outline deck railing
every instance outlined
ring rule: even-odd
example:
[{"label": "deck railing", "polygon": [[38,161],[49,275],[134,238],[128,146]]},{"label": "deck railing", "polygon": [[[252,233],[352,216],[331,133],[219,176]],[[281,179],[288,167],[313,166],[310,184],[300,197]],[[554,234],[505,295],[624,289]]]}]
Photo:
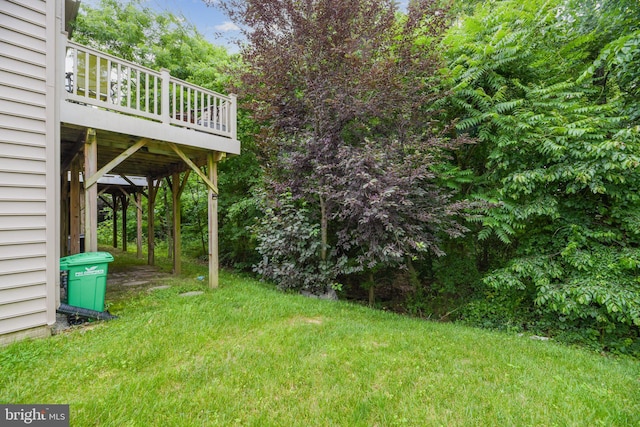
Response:
[{"label": "deck railing", "polygon": [[236,139],[237,104],[235,95],[226,96],[189,83],[171,76],[168,70],[164,69],[159,72],[67,40],[66,51],[65,92],[66,100],[181,127],[188,128]]}]

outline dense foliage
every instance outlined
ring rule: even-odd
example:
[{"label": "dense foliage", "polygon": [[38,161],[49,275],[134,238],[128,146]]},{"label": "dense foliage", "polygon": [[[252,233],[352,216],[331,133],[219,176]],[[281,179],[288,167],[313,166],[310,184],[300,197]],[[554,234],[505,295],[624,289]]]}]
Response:
[{"label": "dense foliage", "polygon": [[[183,78],[206,87],[239,93],[243,109],[239,125],[244,154],[221,164],[221,258],[226,265],[253,270],[285,289],[325,292],[330,286],[349,298],[377,298],[377,303],[426,317],[456,319],[480,326],[525,330],[621,353],[640,355],[640,36],[640,10],[636,0],[453,1],[450,10],[431,0],[412,1],[401,11],[392,0],[303,1],[281,0],[214,1],[246,32],[240,59],[208,44],[193,28],[168,14],[156,15],[137,0],[124,5],[113,0],[102,0],[98,8],[84,7],[73,36],[80,41],[155,68],[166,67]],[[204,187],[191,177],[183,201],[187,250],[196,255],[203,253]],[[159,221],[171,210],[161,201]]]},{"label": "dense foliage", "polygon": [[[377,0],[336,2],[325,0],[302,3],[289,0],[222,2],[224,9],[246,30],[247,44],[242,54],[247,68],[241,76],[240,92],[249,101],[255,119],[267,124],[260,141],[267,179],[264,194],[268,208],[257,232],[262,259],[256,270],[285,288],[322,290],[356,272],[369,272],[369,278],[379,268],[404,267],[408,259],[430,254],[441,255],[440,241],[447,236],[459,236],[467,230],[458,220],[465,203],[453,201],[453,191],[439,182],[438,164],[446,160],[448,151],[464,143],[464,139],[445,138],[443,125],[434,122],[434,112],[428,107],[438,96],[434,80],[441,63],[429,46],[436,45],[445,28],[445,12],[433,1],[413,2],[404,17],[398,21],[394,2]],[[282,224],[286,217],[285,231],[274,231],[275,222]]]},{"label": "dense foliage", "polygon": [[[485,240],[491,231],[508,247],[508,259],[484,277],[484,283],[500,292],[522,295],[516,304],[521,311],[537,310],[535,316],[528,316],[529,327],[576,332],[622,350],[638,351],[638,328],[640,324],[639,242],[640,208],[639,186],[640,146],[637,111],[638,43],[637,20],[610,18],[623,12],[596,7],[572,9],[572,3],[503,1],[479,6],[473,16],[467,17],[449,33],[447,55],[450,60],[450,76],[453,87],[451,114],[462,118],[456,128],[478,139],[478,146],[463,160],[479,174],[474,190],[478,196],[493,203],[483,211],[483,228],[478,237]],[[620,26],[612,34],[624,34],[610,41],[593,30],[613,22]]]}]

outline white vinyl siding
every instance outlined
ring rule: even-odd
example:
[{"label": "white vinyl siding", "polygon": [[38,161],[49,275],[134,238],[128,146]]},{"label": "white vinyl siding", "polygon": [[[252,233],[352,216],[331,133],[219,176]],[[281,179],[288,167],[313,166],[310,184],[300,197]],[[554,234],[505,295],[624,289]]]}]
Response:
[{"label": "white vinyl siding", "polygon": [[8,143],[2,148],[12,149],[9,144],[21,146],[23,148],[29,146],[37,147],[42,149],[46,141],[45,134],[44,132],[31,131],[27,131],[6,127],[0,133],[0,143]]},{"label": "white vinyl siding", "polygon": [[18,74],[14,72],[9,71],[4,62],[0,62],[0,83],[7,82],[11,81],[11,86],[25,91],[37,91],[37,86],[41,86],[42,82],[42,79],[38,77],[22,74]]},{"label": "white vinyl siding", "polygon": [[19,58],[14,58],[2,55],[2,65],[3,69],[19,69],[20,73],[35,80],[42,79],[43,84],[46,74],[46,70],[43,69],[36,64],[24,61]]},{"label": "white vinyl siding", "polygon": [[[2,154],[2,160],[0,160],[0,170],[4,172],[10,172],[16,175],[24,175],[28,174],[45,175],[45,167],[46,159],[37,160],[39,159],[16,157],[12,157]],[[0,144],[0,154],[2,151],[5,144]],[[12,183],[22,185],[21,181],[19,182],[14,182]],[[5,199],[3,194],[0,199]]]},{"label": "white vinyl siding", "polygon": [[[16,257],[29,257],[38,254],[43,257],[46,253],[45,242],[41,241],[39,242],[27,242],[19,244],[5,245],[0,245],[0,260],[10,259]],[[4,220],[4,218],[0,218],[0,220]]]},{"label": "white vinyl siding", "polygon": [[9,101],[21,104],[36,106],[43,108],[46,107],[45,103],[46,99],[45,94],[34,91],[32,91],[28,88],[17,87],[14,85],[13,87],[9,86],[0,86],[0,97],[5,101]]},{"label": "white vinyl siding", "polygon": [[22,331],[47,325],[50,320],[48,294],[47,231],[47,187],[49,164],[52,160],[47,159],[47,142],[56,141],[46,134],[50,128],[47,106],[47,66],[49,60],[47,54],[47,40],[48,8],[45,0],[1,0],[0,5],[0,335]]},{"label": "white vinyl siding", "polygon": [[[26,257],[24,256],[19,258],[13,257],[4,260],[0,260],[0,270],[7,272],[13,273],[38,271],[39,265],[45,261],[45,254],[39,257],[34,256]],[[0,279],[0,286],[8,286],[17,285],[20,283],[6,283]]]},{"label": "white vinyl siding", "polygon": [[24,21],[33,23],[44,29],[44,20],[43,18],[46,12],[45,1],[39,0],[8,0],[8,4],[4,7],[5,14],[19,18]]},{"label": "white vinyl siding", "polygon": [[14,58],[22,62],[36,66],[44,61],[47,53],[41,51],[31,50],[24,49],[24,47],[9,43],[7,43],[3,40],[0,40],[0,50],[3,51],[4,56],[8,58]]},{"label": "white vinyl siding", "polygon": [[[46,123],[42,120],[30,117],[20,116],[10,111],[0,111],[0,129],[4,128],[12,130],[18,130],[27,132],[32,131],[42,132],[44,135]],[[1,61],[1,54],[0,59]]]},{"label": "white vinyl siding", "polygon": [[11,288],[0,290],[0,298],[6,301],[12,301],[16,302],[23,301],[32,301],[44,298],[46,298],[46,287],[43,285],[34,285],[32,286],[25,286],[18,288]]},{"label": "white vinyl siding", "polygon": [[36,270],[38,271],[18,272],[6,272],[2,275],[4,283],[9,283],[4,285],[0,290],[15,289],[23,289],[31,286],[42,285],[46,280],[46,275],[44,270]]},{"label": "white vinyl siding", "polygon": [[[8,315],[5,317],[0,311],[0,335],[18,332],[27,329],[32,329],[25,326],[28,325],[33,325],[33,327],[43,326],[47,324],[47,313],[44,311],[38,311],[36,312],[26,312],[20,316],[16,315]],[[39,300],[44,304],[47,300]]]},{"label": "white vinyl siding", "polygon": [[15,116],[33,118],[31,119],[41,120],[46,117],[46,108],[43,106],[31,103],[25,100],[23,101],[10,100],[5,98],[3,93],[0,96],[0,111],[11,112]]},{"label": "white vinyl siding", "polygon": [[32,35],[6,27],[5,22],[0,22],[0,39],[7,43],[10,43],[19,46],[25,46],[29,49],[44,52],[45,50],[46,43],[44,39],[34,39]]},{"label": "white vinyl siding", "polygon": [[[47,208],[45,202],[31,201],[23,201],[19,204],[9,201],[0,200],[0,216],[12,215],[19,217],[30,217],[41,216],[43,210]],[[33,224],[36,220],[31,220]],[[4,243],[1,240],[0,244]]]},{"label": "white vinyl siding", "polygon": [[45,176],[40,174],[31,174],[29,175],[12,171],[0,170],[0,186],[10,186],[15,185],[15,181],[18,177],[22,180],[20,185],[28,188],[31,187],[38,187],[36,186],[45,187]]}]

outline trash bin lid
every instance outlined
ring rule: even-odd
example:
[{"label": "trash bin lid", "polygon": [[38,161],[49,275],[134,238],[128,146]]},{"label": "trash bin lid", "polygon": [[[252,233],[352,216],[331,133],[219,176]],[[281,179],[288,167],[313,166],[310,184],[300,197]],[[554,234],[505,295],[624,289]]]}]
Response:
[{"label": "trash bin lid", "polygon": [[68,256],[60,259],[60,268],[65,269],[68,267],[80,265],[86,265],[104,263],[112,262],[114,259],[110,253],[106,252],[89,252],[85,253],[81,253]]}]

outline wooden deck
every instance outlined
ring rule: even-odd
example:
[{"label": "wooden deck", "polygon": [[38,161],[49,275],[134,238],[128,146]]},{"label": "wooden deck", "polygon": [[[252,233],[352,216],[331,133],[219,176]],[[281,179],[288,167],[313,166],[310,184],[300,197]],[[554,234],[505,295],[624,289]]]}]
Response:
[{"label": "wooden deck", "polygon": [[172,77],[167,70],[155,71],[90,48],[65,40],[65,73],[59,76],[61,89],[59,102],[61,175],[71,178],[62,180],[62,236],[70,235],[71,247],[61,246],[62,253],[77,253],[80,233],[84,229],[86,249],[92,251],[97,249],[97,217],[98,183],[105,174],[145,177],[148,184],[144,193],[149,201],[148,217],[149,264],[153,264],[154,205],[158,182],[166,177],[173,194],[175,273],[180,273],[180,196],[189,173],[195,172],[209,188],[210,286],[217,286],[217,163],[227,155],[240,153],[240,142],[236,139],[237,104],[235,95],[223,95]]}]

